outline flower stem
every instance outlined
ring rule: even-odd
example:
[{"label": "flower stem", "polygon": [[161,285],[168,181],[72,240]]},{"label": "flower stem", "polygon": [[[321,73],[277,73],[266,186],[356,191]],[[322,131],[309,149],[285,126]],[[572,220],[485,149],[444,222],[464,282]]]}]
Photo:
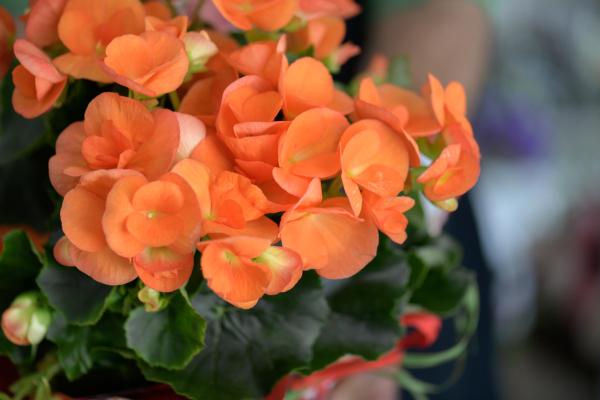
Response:
[{"label": "flower stem", "polygon": [[338,196],[343,186],[343,183],[340,175],[332,181],[325,194],[325,198],[329,198]]},{"label": "flower stem", "polygon": [[178,110],[180,106],[180,100],[178,95],[176,91],[174,91],[169,93],[169,98],[174,109],[174,111],[178,111]]}]

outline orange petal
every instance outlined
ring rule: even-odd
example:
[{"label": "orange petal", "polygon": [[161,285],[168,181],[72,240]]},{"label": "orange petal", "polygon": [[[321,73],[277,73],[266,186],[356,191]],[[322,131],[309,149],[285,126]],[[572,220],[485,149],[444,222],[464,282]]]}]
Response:
[{"label": "orange petal", "polygon": [[145,12],[146,16],[152,16],[164,20],[168,20],[172,18],[172,14],[170,9],[160,0],[149,0],[151,1],[146,1],[143,5]]},{"label": "orange petal", "polygon": [[256,27],[265,31],[275,31],[287,25],[291,20],[298,7],[297,0],[270,0],[272,1],[265,2],[255,1],[256,5],[248,14],[249,18]]},{"label": "orange petal", "polygon": [[52,185],[59,194],[63,196],[79,182],[79,176],[72,176],[65,173],[65,169],[76,167],[84,170],[88,169],[87,165],[81,154],[81,146],[85,137],[85,133],[82,122],[75,122],[67,127],[58,137],[55,148],[57,153],[49,159],[49,174]]},{"label": "orange petal", "polygon": [[[12,103],[15,111],[26,118],[34,118],[48,111],[54,104],[61,94],[65,86],[67,81],[63,80],[55,84],[48,82],[41,81],[24,68],[22,65],[18,65],[12,72],[13,81],[15,85],[15,89],[12,96]],[[39,97],[40,84],[45,84],[43,91],[43,95]]]},{"label": "orange petal", "polygon": [[312,179],[299,176],[292,174],[281,168],[275,168],[272,170],[272,174],[275,181],[280,187],[288,193],[299,198],[303,196],[306,192]]},{"label": "orange petal", "polygon": [[198,161],[191,159],[184,159],[178,163],[173,167],[172,172],[180,176],[185,180],[195,193],[197,201],[203,216],[203,218],[208,218],[212,212],[210,193],[210,187],[211,181],[210,170],[205,165]]},{"label": "orange petal", "polygon": [[[129,162],[127,167],[141,171],[150,179],[155,179],[170,169],[174,162],[178,151],[181,145],[190,139],[193,134],[189,130],[181,134],[181,126],[177,118],[175,113],[164,109],[157,109],[152,114],[154,121],[154,127],[149,133],[152,135],[143,142]],[[189,126],[183,126],[184,129],[189,129]],[[201,136],[201,131],[195,133]],[[201,129],[197,125],[194,129]],[[192,141],[195,140],[192,136]]]},{"label": "orange petal", "polygon": [[78,269],[98,282],[108,285],[123,285],[132,281],[137,277],[136,272],[131,263],[128,259],[119,256],[107,247],[97,252],[86,252],[82,251],[78,253],[75,260],[75,264]]},{"label": "orange petal", "polygon": [[168,248],[162,247],[147,247],[132,260],[136,266],[150,272],[163,272],[176,269],[187,268],[194,263],[194,253],[179,254]]},{"label": "orange petal", "polygon": [[323,178],[331,177],[339,172],[340,166],[337,150],[340,138],[344,131],[349,125],[344,116],[337,112],[324,108],[315,108],[301,114],[295,118],[285,134],[281,137],[279,147],[279,165],[294,174],[310,178],[314,177]]},{"label": "orange petal", "polygon": [[53,250],[53,255],[56,261],[62,265],[70,267],[75,266],[75,258],[73,255],[73,244],[69,241],[67,237],[63,236],[55,243]]},{"label": "orange petal", "polygon": [[51,83],[58,83],[66,79],[66,77],[60,73],[52,63],[49,57],[32,43],[26,40],[18,39],[15,42],[13,47],[16,57],[23,66],[33,75]]},{"label": "orange petal", "polygon": [[252,0],[248,1],[242,0],[214,0],[213,3],[224,17],[231,23],[242,30],[250,30],[255,26],[261,30],[270,31],[275,31],[285,26],[292,18],[297,8],[297,0],[272,0],[262,1]]},{"label": "orange petal", "polygon": [[188,28],[189,21],[187,16],[178,16],[172,19],[166,20],[152,16],[146,16],[145,21],[145,26],[146,31],[155,31],[164,32],[169,34],[182,40]]},{"label": "orange petal", "polygon": [[364,188],[383,196],[394,196],[402,190],[407,177],[410,163],[410,153],[412,149],[400,135],[390,129],[387,125],[375,120],[363,120],[354,124],[347,129],[341,140],[340,146],[342,157],[342,168],[345,175]]},{"label": "orange petal", "polygon": [[445,104],[449,111],[457,117],[466,115],[467,111],[467,105],[466,94],[463,85],[458,82],[454,81],[449,83],[445,90]]},{"label": "orange petal", "polygon": [[267,217],[262,217],[256,220],[247,222],[244,228],[240,229],[235,229],[226,225],[217,223],[209,220],[204,221],[203,230],[207,234],[213,239],[221,239],[225,237],[246,236],[268,239],[271,243],[275,242],[279,234],[279,228],[276,223]]},{"label": "orange petal", "polygon": [[54,59],[53,62],[59,70],[61,72],[77,79],[86,79],[104,83],[110,83],[114,80],[103,70],[101,59],[96,54],[86,55],[80,55],[72,53],[65,53]]},{"label": "orange petal", "polygon": [[128,231],[126,225],[127,217],[135,211],[132,202],[135,191],[148,182],[143,176],[133,176],[123,178],[116,183],[108,195],[106,201],[106,209],[102,219],[102,226],[105,233],[107,242],[112,250],[117,254],[128,259],[134,257],[146,247]]},{"label": "orange petal", "polygon": [[[268,267],[254,263],[248,258],[236,252],[236,248],[228,242],[219,241],[206,246],[203,251],[201,261],[202,271],[209,287],[218,295],[227,301],[238,306],[253,305],[263,296],[271,278],[271,272]],[[236,242],[245,241],[245,237],[236,238]]]},{"label": "orange petal", "polygon": [[84,251],[91,252],[96,252],[107,246],[102,228],[102,218],[104,211],[104,199],[96,194],[81,187],[77,187],[67,193],[63,202],[60,213],[62,228],[67,238],[78,248]]},{"label": "orange petal", "polygon": [[376,226],[372,222],[358,220],[352,214],[346,198],[334,198],[326,201],[321,208],[313,208],[295,211],[284,219],[281,229],[281,235],[283,246],[290,248],[302,256],[305,267],[316,269],[318,274],[328,279],[341,279],[349,277],[355,274],[363,268],[375,257],[379,239]]},{"label": "orange petal", "polygon": [[445,94],[444,89],[439,80],[429,73],[428,78],[428,82],[423,89],[424,95],[428,97],[435,116],[439,124],[443,126],[445,122],[444,109],[444,98]]},{"label": "orange petal", "polygon": [[292,63],[283,76],[280,85],[280,90],[283,96],[285,113],[288,118],[292,118],[311,108],[328,106],[334,101],[334,89],[333,80],[329,72],[321,62],[312,58],[304,57]]},{"label": "orange petal", "polygon": [[408,220],[404,213],[411,209],[415,204],[414,200],[408,197],[401,197],[381,198],[369,192],[365,192],[364,197],[368,212],[380,230],[396,243],[401,244],[407,239],[406,228],[408,224]]},{"label": "orange petal", "polygon": [[113,40],[106,48],[106,57],[104,61],[107,73],[118,83],[146,96],[155,97],[174,91],[182,84],[184,78],[188,71],[189,61],[182,41],[168,33],[151,31],[138,35],[123,35]]},{"label": "orange petal", "polygon": [[187,282],[191,275],[193,268],[193,256],[190,264],[189,262],[185,267],[163,271],[152,272],[142,267],[136,263],[134,263],[135,270],[144,284],[149,287],[160,292],[172,292],[182,287]]},{"label": "orange petal", "polygon": [[271,246],[254,261],[260,264],[266,265],[271,271],[271,278],[265,294],[274,295],[291,290],[301,278],[303,270],[302,258],[294,251],[283,247],[279,247]]}]

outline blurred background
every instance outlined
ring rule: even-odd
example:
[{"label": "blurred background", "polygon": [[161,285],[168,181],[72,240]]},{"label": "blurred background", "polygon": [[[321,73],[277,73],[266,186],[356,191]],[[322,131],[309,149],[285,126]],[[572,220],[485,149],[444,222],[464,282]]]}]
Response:
[{"label": "blurred background", "polygon": [[[455,216],[450,217],[448,229],[462,240],[467,256],[465,262],[479,273],[482,292],[482,322],[463,376],[451,390],[434,397],[441,399],[600,399],[600,158],[600,3],[596,0],[413,0],[363,1],[367,13],[365,25],[367,53],[402,54],[410,60],[414,84],[417,88],[430,70],[446,82],[455,79],[465,83],[471,102],[470,113],[483,154],[482,176],[477,187]],[[472,255],[477,253],[477,229],[482,253],[481,259]],[[473,210],[475,226],[471,225],[469,207]],[[429,377],[436,379],[443,374],[432,373]]]},{"label": "blurred background", "polygon": [[[600,399],[600,0],[362,0],[365,13],[351,22],[348,36],[364,47],[363,56],[349,65],[347,71],[365,66],[372,54],[405,55],[410,62],[414,87],[419,87],[430,70],[445,83],[455,79],[465,83],[470,99],[470,114],[483,155],[482,178],[468,200],[464,198],[457,214],[451,217],[447,229],[464,243],[467,265],[478,271],[482,297],[481,324],[463,374],[451,389],[433,398],[440,399],[505,399],[509,400]],[[21,13],[25,0],[0,0],[11,12]],[[426,374],[424,378],[443,381],[447,369]]]}]

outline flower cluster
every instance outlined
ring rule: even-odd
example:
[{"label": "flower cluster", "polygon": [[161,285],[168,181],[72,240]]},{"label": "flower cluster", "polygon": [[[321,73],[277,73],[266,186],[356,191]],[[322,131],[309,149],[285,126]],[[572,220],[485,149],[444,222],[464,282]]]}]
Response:
[{"label": "flower cluster", "polygon": [[55,246],[55,258],[64,265],[74,266],[103,284],[118,285],[140,278],[146,286],[160,292],[173,291],[184,285],[193,271],[195,251],[201,251],[201,272],[214,293],[237,307],[252,308],[263,295],[274,295],[292,289],[306,269],[314,269],[322,278],[339,279],[353,276],[376,256],[380,231],[398,244],[406,241],[407,211],[415,204],[408,191],[421,190],[429,200],[447,209],[455,208],[456,198],[474,186],[478,178],[480,153],[467,117],[464,88],[454,81],[445,87],[432,75],[420,94],[383,81],[385,65],[359,79],[355,96],[350,96],[336,85],[331,74],[359,49],[345,42],[345,19],[360,11],[353,0],[212,0],[225,19],[246,33],[243,43],[214,30],[193,31],[195,24],[186,16],[172,16],[171,9],[159,1],[119,0],[36,0],[26,19],[26,38],[15,41],[14,52],[21,64],[13,71],[15,110],[26,117],[36,117],[59,105],[73,78],[100,82],[103,88],[128,88],[128,97],[107,90],[89,103],[83,121],[74,122],[59,135],[49,166],[52,185],[64,198],[60,214],[64,235]]}]

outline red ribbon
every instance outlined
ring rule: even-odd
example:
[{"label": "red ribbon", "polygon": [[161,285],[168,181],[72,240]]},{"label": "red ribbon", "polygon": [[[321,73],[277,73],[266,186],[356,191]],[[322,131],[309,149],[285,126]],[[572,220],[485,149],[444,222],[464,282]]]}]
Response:
[{"label": "red ribbon", "polygon": [[426,348],[432,345],[437,339],[442,323],[441,319],[437,315],[426,313],[411,313],[403,316],[399,323],[409,329],[409,333],[398,342],[394,349],[374,361],[366,361],[358,357],[346,358],[335,363],[322,370],[307,376],[289,375],[281,379],[265,400],[282,400],[288,391],[302,391],[310,389],[312,393],[311,398],[319,400],[325,399],[338,381],[354,375],[379,370],[392,366],[396,366],[401,364],[405,349],[411,348]]}]

